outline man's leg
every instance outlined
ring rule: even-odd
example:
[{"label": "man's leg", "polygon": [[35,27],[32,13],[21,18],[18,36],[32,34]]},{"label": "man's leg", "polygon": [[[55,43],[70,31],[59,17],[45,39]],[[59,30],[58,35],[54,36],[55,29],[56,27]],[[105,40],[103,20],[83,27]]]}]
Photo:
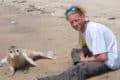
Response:
[{"label": "man's leg", "polygon": [[[91,62],[87,63],[79,63],[72,68],[64,72],[57,76],[55,80],[85,80],[90,77],[104,73],[110,71],[110,69],[102,62]],[[53,80],[55,79],[51,79],[49,80]]]},{"label": "man's leg", "polygon": [[45,77],[43,78],[39,78],[36,80],[85,80],[83,74],[82,75],[83,71],[84,70],[80,70],[80,65],[77,65],[69,69],[58,75]]},{"label": "man's leg", "polygon": [[81,49],[73,48],[71,52],[71,55],[74,66],[75,65],[80,62],[80,53]]},{"label": "man's leg", "polygon": [[107,72],[112,71],[111,69],[106,66],[107,65],[102,62],[89,62],[87,63],[80,63],[76,65],[80,66],[80,70],[83,70],[83,74],[85,78],[85,79],[90,77],[102,74]]},{"label": "man's leg", "polygon": [[85,54],[84,55],[89,57],[93,55],[92,54],[87,47],[83,47],[82,49],[73,48],[71,52],[71,56],[73,61],[73,64],[76,65],[78,63],[80,63],[80,54],[81,52]]},{"label": "man's leg", "polygon": [[86,78],[90,78],[89,77],[97,75],[110,71],[110,70],[104,63],[100,62],[90,62],[88,63],[79,63],[72,68],[67,70],[68,71],[65,71],[59,75],[55,76],[51,76],[44,78],[40,78],[37,80],[86,80]]},{"label": "man's leg", "polygon": [[[104,73],[110,70],[103,62],[94,62],[84,63],[80,63],[80,53],[81,49],[73,49],[71,55],[73,60],[73,64],[76,65],[72,67],[74,68],[71,68],[66,71],[65,71],[59,75],[51,76],[49,76],[45,78],[40,78],[37,80],[86,80],[86,78],[96,75]],[[87,56],[92,56],[91,52],[88,52],[89,55]]]}]

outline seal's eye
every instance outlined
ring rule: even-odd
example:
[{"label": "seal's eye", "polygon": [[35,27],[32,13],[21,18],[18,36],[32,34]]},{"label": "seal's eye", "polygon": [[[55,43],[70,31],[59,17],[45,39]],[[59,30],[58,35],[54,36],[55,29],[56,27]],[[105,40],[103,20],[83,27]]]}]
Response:
[{"label": "seal's eye", "polygon": [[19,52],[18,48],[16,51]]},{"label": "seal's eye", "polygon": [[12,53],[12,51],[9,52]]}]

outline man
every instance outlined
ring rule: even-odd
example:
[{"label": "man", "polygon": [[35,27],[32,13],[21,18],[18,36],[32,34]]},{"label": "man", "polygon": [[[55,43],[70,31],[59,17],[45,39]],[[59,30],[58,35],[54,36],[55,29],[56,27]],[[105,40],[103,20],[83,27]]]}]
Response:
[{"label": "man", "polygon": [[118,50],[117,41],[115,36],[112,31],[105,26],[105,25],[98,23],[90,21],[89,21],[85,15],[85,12],[83,8],[75,6],[73,6],[66,10],[65,16],[66,14],[66,18],[70,23],[73,28],[81,33],[82,33],[83,37],[81,37],[82,41],[84,42],[81,49],[73,49],[72,52],[72,56],[73,62],[75,66],[72,68],[60,74],[60,75],[43,78],[37,79],[40,80],[86,80],[86,78],[88,78],[92,76],[104,73],[112,70],[116,70],[120,68],[120,51]]}]

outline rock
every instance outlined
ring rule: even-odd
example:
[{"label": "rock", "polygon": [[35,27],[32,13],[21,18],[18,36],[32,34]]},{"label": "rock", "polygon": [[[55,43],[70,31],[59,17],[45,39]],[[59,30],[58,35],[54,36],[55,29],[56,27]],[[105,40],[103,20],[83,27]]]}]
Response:
[{"label": "rock", "polygon": [[28,12],[37,11],[39,11],[41,10],[37,8],[33,5],[29,5],[28,8],[24,9]]},{"label": "rock", "polygon": [[6,58],[4,58],[0,60],[0,67],[2,67],[6,65],[7,65],[7,63]]},{"label": "rock", "polygon": [[24,3],[28,1],[24,0],[14,0],[11,2],[18,3]]},{"label": "rock", "polygon": [[29,12],[38,11],[43,14],[47,13],[47,10],[46,12],[45,8],[38,6],[36,6],[32,4],[30,4],[26,9],[25,7],[25,11]]},{"label": "rock", "polygon": [[117,18],[113,17],[111,17],[107,19],[111,20],[115,20]]},{"label": "rock", "polygon": [[60,17],[64,17],[64,12],[65,10],[60,9],[58,10],[57,10],[53,13],[50,14],[53,16]]},{"label": "rock", "polygon": [[17,22],[14,20],[10,22],[12,23],[10,24],[15,24]]}]

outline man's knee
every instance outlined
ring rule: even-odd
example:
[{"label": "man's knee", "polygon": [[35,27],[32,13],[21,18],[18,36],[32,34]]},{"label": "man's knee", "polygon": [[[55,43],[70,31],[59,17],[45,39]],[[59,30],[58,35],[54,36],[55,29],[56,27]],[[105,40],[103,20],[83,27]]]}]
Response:
[{"label": "man's knee", "polygon": [[72,56],[76,54],[80,53],[81,49],[73,48],[71,52],[71,54]]}]

